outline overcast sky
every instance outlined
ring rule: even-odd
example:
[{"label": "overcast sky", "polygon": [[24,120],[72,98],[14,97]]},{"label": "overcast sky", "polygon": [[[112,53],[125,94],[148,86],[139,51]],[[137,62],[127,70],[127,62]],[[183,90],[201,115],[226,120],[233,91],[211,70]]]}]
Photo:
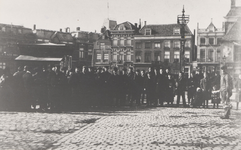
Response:
[{"label": "overcast sky", "polygon": [[[185,14],[190,15],[190,22],[187,24],[192,31],[197,28],[197,24],[199,21],[199,27],[206,28],[210,23],[212,17],[214,25],[218,28],[221,28],[224,17],[230,9],[231,0],[0,0],[0,23],[19,25],[23,25],[25,27],[32,28],[35,23],[38,29],[58,30],[62,28],[70,27],[70,31],[75,31],[77,26],[83,31],[95,32],[95,30],[99,33],[105,18],[115,19],[119,23],[127,21],[133,23],[139,23],[140,18],[142,22],[147,21],[147,24],[169,24],[176,23],[177,15],[182,14],[183,4],[185,8]],[[241,0],[237,0],[237,4],[239,5]],[[109,2],[109,12],[107,6]]]}]

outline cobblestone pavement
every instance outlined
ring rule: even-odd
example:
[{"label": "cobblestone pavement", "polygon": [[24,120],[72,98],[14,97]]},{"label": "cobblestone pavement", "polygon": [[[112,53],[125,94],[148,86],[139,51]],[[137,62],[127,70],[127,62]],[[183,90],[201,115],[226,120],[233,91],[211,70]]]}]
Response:
[{"label": "cobblestone pavement", "polygon": [[157,108],[140,108],[124,109],[117,111],[102,111],[74,113],[61,113],[57,114],[43,113],[5,112],[0,112],[0,149],[15,149],[19,150],[45,149],[64,149],[62,150],[71,149],[125,149],[196,149],[232,149],[241,150],[241,110],[232,110],[231,118],[223,120],[219,118],[223,110],[219,109],[187,108],[177,108],[159,107]]}]

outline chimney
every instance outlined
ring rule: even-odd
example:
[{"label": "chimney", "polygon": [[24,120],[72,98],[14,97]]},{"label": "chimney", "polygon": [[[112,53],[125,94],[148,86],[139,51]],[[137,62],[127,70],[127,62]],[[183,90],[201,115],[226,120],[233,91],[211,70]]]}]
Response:
[{"label": "chimney", "polygon": [[78,27],[77,26],[76,31],[80,31],[80,27]]},{"label": "chimney", "polygon": [[33,30],[36,30],[36,25],[34,23]]},{"label": "chimney", "polygon": [[231,0],[231,8],[237,7],[235,6],[236,4],[235,5],[236,1],[236,0]]},{"label": "chimney", "polygon": [[70,28],[68,26],[66,29],[66,33],[69,33],[70,32]]},{"label": "chimney", "polygon": [[135,27],[137,28],[137,23],[135,23]]},{"label": "chimney", "polygon": [[144,26],[146,26],[146,21],[144,21]]},{"label": "chimney", "polygon": [[139,29],[141,29],[141,19],[139,19]]},{"label": "chimney", "polygon": [[222,25],[222,31],[225,31],[225,22],[223,22]]},{"label": "chimney", "polygon": [[60,27],[60,32],[62,32],[62,29]]}]

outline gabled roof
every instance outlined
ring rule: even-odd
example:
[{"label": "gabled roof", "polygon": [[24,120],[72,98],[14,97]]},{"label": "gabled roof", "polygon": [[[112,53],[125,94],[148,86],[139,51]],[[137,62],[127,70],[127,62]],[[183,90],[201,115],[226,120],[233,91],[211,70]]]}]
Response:
[{"label": "gabled roof", "polygon": [[49,39],[47,40],[51,39],[51,36],[56,32],[54,31],[48,30],[38,29],[37,28],[36,33],[37,38],[42,39]]},{"label": "gabled roof", "polygon": [[103,27],[104,25],[107,29],[108,30],[113,30],[114,28],[117,24],[118,23],[114,20],[108,18],[104,20]]},{"label": "gabled roof", "polygon": [[207,28],[207,30],[211,30],[216,31],[217,29],[213,23],[211,22]]},{"label": "gabled roof", "polygon": [[125,30],[135,30],[136,28],[133,24],[127,21],[125,22],[124,22],[115,26],[113,30],[118,30],[118,29],[122,24],[125,28]]},{"label": "gabled roof", "polygon": [[241,7],[233,7],[233,9],[232,7],[226,16],[227,17],[236,17],[241,16]]},{"label": "gabled roof", "polygon": [[60,41],[71,42],[73,42],[73,38],[71,34],[69,33],[61,32],[57,32],[56,36],[57,36]]},{"label": "gabled roof", "polygon": [[240,30],[241,24],[241,16],[234,25],[233,23],[233,26],[231,28],[222,39],[226,41],[240,41],[241,39],[241,28]]},{"label": "gabled roof", "polygon": [[[152,30],[151,33],[152,35],[156,35],[169,36],[173,35],[174,31],[175,27],[176,28],[180,29],[181,27],[181,25],[177,24],[163,24],[159,25],[145,25],[140,31],[141,34],[145,34],[145,29],[147,28]],[[192,35],[192,33],[187,25],[185,27],[185,34],[188,35]]]},{"label": "gabled roof", "polygon": [[49,30],[37,29],[36,31],[37,39],[45,39],[50,41],[55,38],[59,38],[57,39],[61,42],[73,42],[73,38],[71,34],[72,33],[65,32],[53,31]]}]

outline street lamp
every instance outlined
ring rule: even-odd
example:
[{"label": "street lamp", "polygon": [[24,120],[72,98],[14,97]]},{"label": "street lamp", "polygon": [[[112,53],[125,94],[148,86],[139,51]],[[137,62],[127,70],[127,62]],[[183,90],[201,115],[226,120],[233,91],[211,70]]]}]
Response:
[{"label": "street lamp", "polygon": [[186,25],[189,21],[189,15],[185,15],[184,12],[185,14],[184,5],[183,8],[182,15],[178,15],[177,18],[177,22],[180,26],[181,24],[181,30],[180,28],[181,36],[181,44],[180,59],[180,71],[183,72],[184,72],[184,64],[185,66],[184,62],[185,46],[185,27]]}]

